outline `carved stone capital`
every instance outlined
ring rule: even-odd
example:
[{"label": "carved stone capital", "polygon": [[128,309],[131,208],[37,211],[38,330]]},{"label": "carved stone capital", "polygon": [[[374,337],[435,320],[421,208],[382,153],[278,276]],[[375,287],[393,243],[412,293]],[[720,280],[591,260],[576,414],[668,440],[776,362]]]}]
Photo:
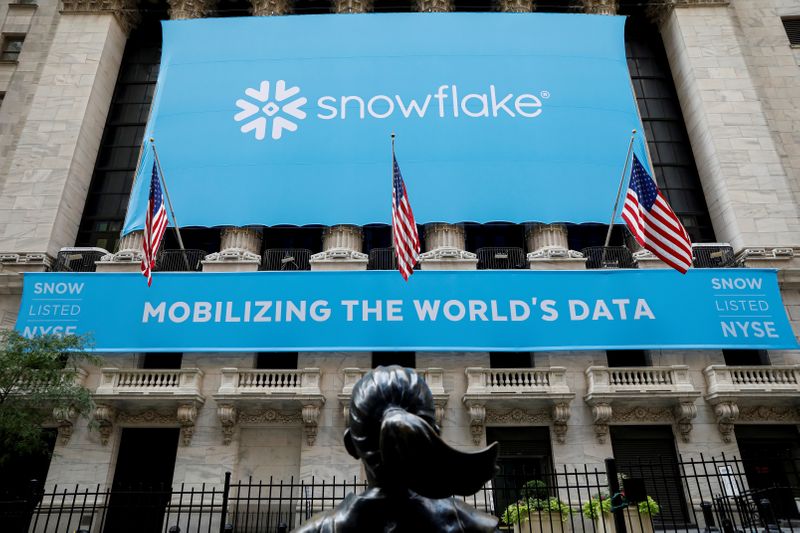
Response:
[{"label": "carved stone capital", "polygon": [[301,416],[308,446],[313,446],[315,442],[317,434],[318,423],[321,411],[320,406],[315,404],[303,405]]},{"label": "carved stone capital", "polygon": [[618,0],[583,0],[584,9],[586,13],[590,14],[611,15],[616,15],[618,10]]},{"label": "carved stone capital", "polygon": [[310,260],[311,262],[332,261],[368,261],[369,257],[367,254],[347,249],[343,249],[334,249],[321,252],[311,255]]},{"label": "carved stone capital", "polygon": [[190,443],[193,436],[195,423],[197,418],[198,410],[197,405],[193,403],[179,405],[177,411],[177,420],[181,427],[181,441],[184,446],[188,446]]},{"label": "carved stone capital", "polygon": [[105,255],[99,260],[102,262],[112,262],[139,263],[143,260],[144,256],[143,249],[143,231],[134,231],[120,238],[117,252]]},{"label": "carved stone capital", "polygon": [[533,0],[500,0],[500,10],[504,12],[533,12]]},{"label": "carved stone capital", "polygon": [[126,34],[139,22],[141,18],[137,6],[137,0],[63,0],[61,13],[109,13],[113,14]]},{"label": "carved stone capital", "polygon": [[734,423],[739,417],[739,408],[737,404],[733,402],[720,402],[714,406],[714,413],[716,417],[719,430],[725,443],[731,443],[734,427]]},{"label": "carved stone capital", "polygon": [[372,11],[373,7],[372,0],[335,0],[334,5],[334,12],[338,14],[366,13]]},{"label": "carved stone capital", "polygon": [[557,443],[564,444],[566,441],[566,435],[568,427],[567,423],[570,417],[570,405],[566,402],[561,402],[553,405],[552,414],[554,432]]},{"label": "carved stone capital", "polygon": [[34,252],[22,253],[5,252],[0,254],[0,269],[4,272],[16,273],[29,272],[44,272],[49,269],[53,262],[53,258],[47,254]]},{"label": "carved stone capital", "polygon": [[680,436],[684,442],[690,442],[690,435],[692,428],[692,421],[697,415],[697,408],[693,402],[685,401],[687,402],[680,402],[674,409],[674,415]]},{"label": "carved stone capital", "polygon": [[73,425],[77,415],[76,410],[70,406],[65,408],[54,408],[52,412],[52,417],[58,427],[58,434],[62,445],[67,445],[73,432]]},{"label": "carved stone capital", "polygon": [[452,0],[417,0],[418,11],[423,12],[448,12],[453,11],[454,8]]},{"label": "carved stone capital", "polygon": [[291,5],[290,0],[251,0],[252,8],[252,14],[255,16],[279,16],[291,13]]},{"label": "carved stone capital", "polygon": [[216,3],[216,0],[168,0],[169,8],[169,17],[173,20],[194,19],[206,17],[210,15]]},{"label": "carved stone capital", "polygon": [[442,247],[431,251],[420,254],[420,260],[473,260],[477,261],[477,254],[455,248],[446,248]]},{"label": "carved stone capital", "polygon": [[228,404],[218,405],[217,412],[222,427],[223,437],[223,444],[227,445],[231,443],[238,419],[238,411],[235,406]]},{"label": "carved stone capital", "polygon": [[486,412],[485,405],[481,404],[471,403],[468,406],[468,410],[470,422],[470,428],[473,438],[473,442],[476,446],[480,446],[482,442],[485,430]]},{"label": "carved stone capital", "polygon": [[117,412],[113,407],[106,405],[96,405],[93,416],[94,420],[97,425],[102,445],[107,445],[113,430],[113,426],[116,419]]},{"label": "carved stone capital", "polygon": [[605,443],[609,431],[609,427],[608,425],[613,415],[613,411],[611,405],[607,403],[599,403],[592,406],[592,415],[595,429],[595,433],[599,443]]}]

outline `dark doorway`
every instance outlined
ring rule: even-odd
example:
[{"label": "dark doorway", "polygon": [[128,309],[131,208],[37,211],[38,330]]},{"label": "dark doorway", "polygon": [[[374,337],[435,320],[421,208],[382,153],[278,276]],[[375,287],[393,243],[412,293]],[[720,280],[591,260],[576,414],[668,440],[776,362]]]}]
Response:
[{"label": "dark doorway", "polygon": [[[42,445],[39,450],[12,458],[0,466],[0,514],[3,518],[2,531],[10,533],[27,533],[36,502],[34,495],[35,490],[40,490],[46,480],[57,436],[57,430],[53,428],[42,429]],[[36,479],[36,483],[31,482]]]},{"label": "dark doorway", "polygon": [[376,368],[379,366],[386,366],[397,365],[408,368],[416,368],[415,352],[396,352],[372,352],[372,368]]},{"label": "dark doorway", "polygon": [[793,425],[754,425],[750,426],[736,425],[735,432],[748,484],[756,502],[764,498],[769,500],[777,518],[800,518],[795,502],[792,488],[800,487],[800,474],[797,467],[800,462],[800,438],[797,427]]},{"label": "dark doorway", "polygon": [[487,443],[499,442],[498,470],[493,480],[493,492],[495,509],[501,512],[514,502],[523,497],[522,490],[526,483],[540,481],[541,490],[553,494],[555,485],[553,477],[552,456],[549,427],[512,427],[508,428],[486,428]]},{"label": "dark doorway", "polygon": [[111,495],[104,529],[104,533],[156,533],[164,530],[163,519],[166,505],[169,501],[178,443],[179,428],[124,428],[122,431]]},{"label": "dark doorway", "polygon": [[652,517],[654,523],[669,527],[683,525],[688,522],[688,512],[681,482],[673,432],[671,426],[651,426],[611,426],[610,432],[613,454],[616,460],[618,472],[624,477],[644,479],[646,492],[660,507],[660,513]]}]

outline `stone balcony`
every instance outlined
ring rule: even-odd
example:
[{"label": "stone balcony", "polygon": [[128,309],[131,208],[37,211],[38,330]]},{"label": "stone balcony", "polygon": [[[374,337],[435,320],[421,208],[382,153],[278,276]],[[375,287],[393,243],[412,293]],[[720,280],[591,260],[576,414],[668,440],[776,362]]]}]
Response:
[{"label": "stone balcony", "polygon": [[471,367],[466,369],[467,389],[462,401],[469,411],[471,431],[476,446],[482,442],[487,424],[517,424],[552,423],[556,439],[564,443],[570,411],[569,405],[575,394],[571,392],[566,382],[566,369],[562,367],[536,368],[496,369]]},{"label": "stone balcony", "polygon": [[800,365],[743,366],[712,365],[703,370],[708,388],[705,399],[713,406],[719,429],[725,441],[731,442],[734,421],[767,421],[790,419],[796,422],[800,420]]},{"label": "stone balcony", "polygon": [[700,394],[690,381],[688,367],[684,365],[612,368],[596,366],[589,367],[586,371],[587,385],[586,403],[591,406],[597,438],[601,443],[605,442],[609,424],[618,423],[632,424],[639,423],[664,422],[675,423],[679,434],[683,440],[688,442],[693,420],[697,414],[695,403]]},{"label": "stone balcony", "polygon": [[320,388],[321,374],[318,368],[276,370],[221,368],[222,375],[220,387],[213,397],[217,403],[217,411],[223,430],[223,443],[231,443],[237,424],[255,425],[303,425],[308,445],[314,445],[321,408],[326,402]]},{"label": "stone balcony", "polygon": [[183,445],[188,445],[192,437],[198,410],[203,404],[205,400],[201,393],[203,373],[200,369],[194,368],[161,370],[157,369],[129,369],[105,368],[101,370],[100,383],[93,395],[96,405],[94,418],[97,423],[103,444],[107,443],[115,424],[155,423],[180,425]]},{"label": "stone balcony", "polygon": [[[416,371],[426,381],[433,395],[436,410],[435,415],[437,424],[441,427],[444,419],[445,409],[449,396],[444,387],[444,371],[440,368],[415,369]],[[345,421],[349,420],[349,405],[354,385],[369,371],[368,369],[354,368],[345,368],[343,371],[343,387],[338,396],[342,408]]]}]

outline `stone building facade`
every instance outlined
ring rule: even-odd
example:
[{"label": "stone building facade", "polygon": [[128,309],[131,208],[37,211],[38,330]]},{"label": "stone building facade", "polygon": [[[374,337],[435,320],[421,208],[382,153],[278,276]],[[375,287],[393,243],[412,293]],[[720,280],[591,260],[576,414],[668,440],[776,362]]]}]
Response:
[{"label": "stone building facade", "polygon": [[[24,36],[20,52],[0,61],[0,323],[12,328],[19,308],[23,273],[53,269],[60,251],[78,246],[76,254],[97,246],[96,271],[138,271],[142,237],[134,233],[115,243],[85,228],[111,113],[126,46],[148,18],[194,18],[218,15],[282,16],[303,12],[303,2],[253,0],[252,5],[196,0],[169,0],[168,5],[149,0],[47,0],[11,2],[0,0],[0,47]],[[499,11],[564,11],[573,13],[630,14],[661,40],[696,169],[712,236],[746,266],[778,268],[783,300],[795,333],[800,333],[800,48],[788,40],[784,25],[800,14],[799,0],[665,0],[649,3],[612,0],[550,1],[500,0],[484,8]],[[685,457],[714,454],[740,455],[738,428],[760,425],[795,429],[800,422],[800,351],[724,355],[722,350],[656,350],[632,355],[631,365],[612,364],[606,351],[536,352],[532,364],[507,369],[489,352],[395,354],[397,362],[410,359],[432,386],[445,439],[465,449],[481,446],[504,429],[546,427],[553,466],[599,464],[613,453],[614,427],[653,426],[670,429],[676,452]],[[179,428],[173,483],[218,483],[227,470],[236,478],[350,478],[362,474],[342,445],[345,397],[362,372],[373,365],[374,353],[299,353],[282,368],[258,368],[258,354],[184,353],[174,368],[158,368],[157,354],[104,355],[102,368],[88,368],[84,384],[95,393],[94,425],[85,420],[53,419],[60,432],[47,476],[47,484],[108,484],[113,480],[124,428]],[[256,271],[273,235],[263,228],[226,228],[202,233],[217,246],[203,260],[203,271]],[[586,258],[569,244],[576,227],[533,224],[525,228],[525,251],[530,269],[586,269]],[[479,262],[464,226],[432,223],[424,227],[421,269],[475,270]],[[364,270],[369,264],[364,229],[347,225],[325,228],[318,237],[321,248],[309,260],[311,270]],[[307,8],[345,14],[379,10],[379,0],[336,0]],[[470,10],[454,0],[420,0],[407,8],[421,12]],[[664,268],[656,258],[633,248],[637,268]],[[254,392],[263,378],[289,385]],[[154,389],[153,376],[172,385]]]}]

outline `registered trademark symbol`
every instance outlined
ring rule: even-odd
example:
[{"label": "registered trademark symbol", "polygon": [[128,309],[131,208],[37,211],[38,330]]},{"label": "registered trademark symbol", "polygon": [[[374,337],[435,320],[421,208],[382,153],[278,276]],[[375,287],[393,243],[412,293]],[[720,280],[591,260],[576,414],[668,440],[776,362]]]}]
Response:
[{"label": "registered trademark symbol", "polygon": [[540,96],[544,99],[548,99],[551,96],[549,91],[548,91],[545,90],[540,92]]}]

